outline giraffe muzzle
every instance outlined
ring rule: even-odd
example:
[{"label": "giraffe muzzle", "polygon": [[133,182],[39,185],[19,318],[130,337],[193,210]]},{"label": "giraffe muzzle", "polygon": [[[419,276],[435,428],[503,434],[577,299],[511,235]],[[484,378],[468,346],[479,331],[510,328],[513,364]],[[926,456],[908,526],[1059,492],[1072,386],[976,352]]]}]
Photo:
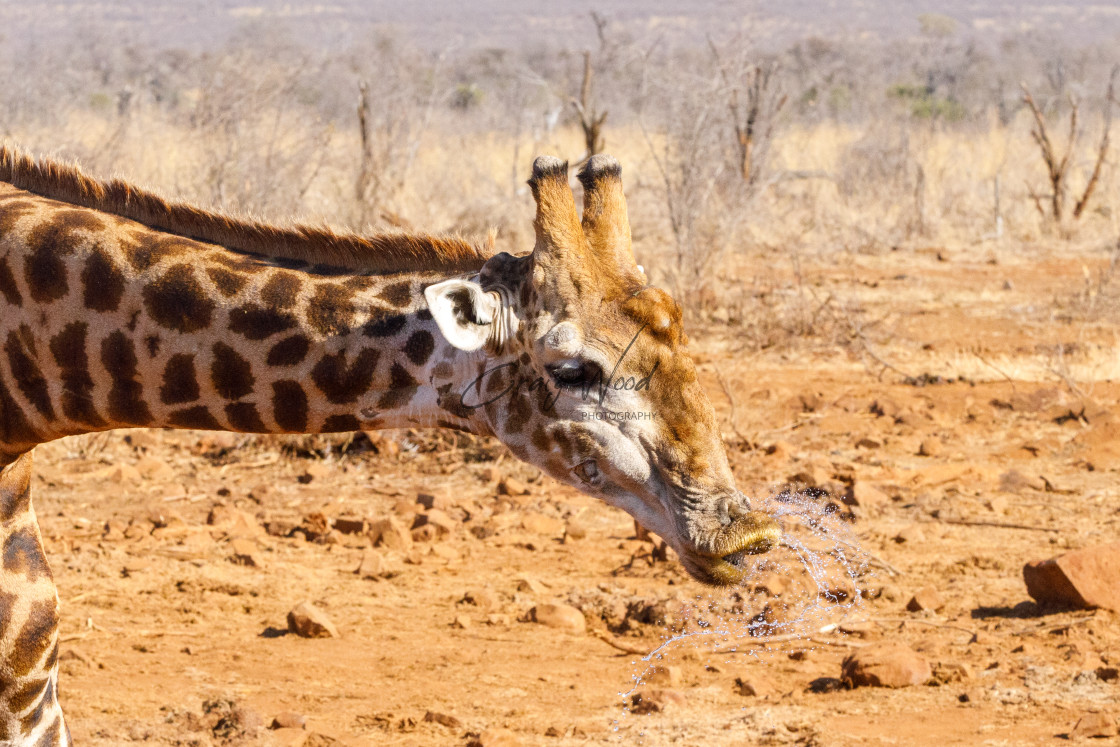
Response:
[{"label": "giraffe muzzle", "polygon": [[756,511],[749,511],[739,517],[719,533],[710,544],[710,551],[692,561],[699,566],[699,573],[693,573],[699,580],[716,585],[731,585],[743,581],[749,571],[747,561],[749,556],[767,553],[779,544],[782,532],[777,522],[769,515]]}]

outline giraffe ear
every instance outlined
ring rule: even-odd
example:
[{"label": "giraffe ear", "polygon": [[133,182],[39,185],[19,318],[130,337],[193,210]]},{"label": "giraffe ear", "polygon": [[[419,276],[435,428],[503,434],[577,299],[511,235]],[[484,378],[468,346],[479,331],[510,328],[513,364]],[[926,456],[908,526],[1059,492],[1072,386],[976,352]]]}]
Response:
[{"label": "giraffe ear", "polygon": [[497,293],[485,292],[479,284],[461,279],[453,279],[429,286],[424,291],[429,308],[443,336],[456,348],[466,351],[478,350],[491,338],[494,322],[498,315],[500,303]]}]

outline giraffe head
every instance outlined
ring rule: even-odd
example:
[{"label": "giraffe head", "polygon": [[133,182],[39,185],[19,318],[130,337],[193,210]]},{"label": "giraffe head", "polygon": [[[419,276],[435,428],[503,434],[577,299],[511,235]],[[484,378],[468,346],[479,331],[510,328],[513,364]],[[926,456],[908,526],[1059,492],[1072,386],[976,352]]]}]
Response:
[{"label": "giraffe head", "polygon": [[713,410],[698,381],[682,327],[680,308],[666,292],[650,286],[633,257],[619,162],[609,156],[593,156],[579,175],[585,191],[582,221],[568,182],[567,164],[555,158],[538,157],[529,183],[537,204],[534,251],[522,257],[502,253],[490,259],[475,278],[450,280],[427,287],[425,294],[440,331],[457,350],[471,351],[469,382],[457,381],[458,392],[444,392],[462,418],[473,413],[522,460],[538,465],[551,476],[622,509],[667,541],[678,553],[689,572],[699,580],[723,585],[739,580],[744,555],[765,552],[775,545],[781,533],[773,518],[753,510],[735,486]]}]

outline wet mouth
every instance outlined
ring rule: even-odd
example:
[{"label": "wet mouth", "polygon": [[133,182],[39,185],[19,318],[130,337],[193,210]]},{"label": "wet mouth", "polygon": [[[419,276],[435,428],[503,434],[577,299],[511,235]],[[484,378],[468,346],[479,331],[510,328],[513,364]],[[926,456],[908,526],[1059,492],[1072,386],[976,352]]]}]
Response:
[{"label": "wet mouth", "polygon": [[731,551],[707,559],[706,570],[712,582],[721,585],[732,584],[742,580],[748,570],[749,556],[763,554],[777,547],[781,538],[781,529],[771,517],[758,513],[752,513],[722,544]]}]

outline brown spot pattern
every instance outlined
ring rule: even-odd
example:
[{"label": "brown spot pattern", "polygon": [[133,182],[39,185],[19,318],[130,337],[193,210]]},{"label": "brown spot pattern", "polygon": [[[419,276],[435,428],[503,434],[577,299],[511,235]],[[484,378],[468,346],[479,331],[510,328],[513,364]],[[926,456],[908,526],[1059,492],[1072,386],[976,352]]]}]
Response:
[{"label": "brown spot pattern", "polygon": [[361,429],[361,425],[355,416],[348,414],[338,414],[327,417],[324,423],[322,433],[330,433],[356,431]]},{"label": "brown spot pattern", "polygon": [[[25,463],[14,463],[7,468],[9,472],[4,481],[0,482],[0,521],[7,521],[26,511],[30,505],[30,486],[31,466],[29,460]],[[3,625],[5,618],[4,611],[0,604],[0,625]],[[24,459],[30,460],[31,456],[27,454]]]},{"label": "brown spot pattern", "polygon": [[125,288],[125,277],[113,261],[100,251],[95,251],[88,257],[81,275],[81,280],[83,287],[83,304],[90,310],[102,312],[112,312],[118,308]]},{"label": "brown spot pattern", "polygon": [[280,428],[289,432],[305,432],[307,428],[308,412],[308,398],[299,382],[290,380],[282,380],[272,384],[273,394],[272,401],[275,421]]},{"label": "brown spot pattern", "polygon": [[353,292],[340,284],[324,283],[316,286],[315,291],[309,302],[306,314],[308,324],[323,336],[336,336],[349,332],[355,312],[352,302]]},{"label": "brown spot pattern", "polygon": [[371,385],[375,367],[380,356],[380,351],[370,348],[361,351],[351,365],[347,364],[348,352],[344,350],[334,355],[324,355],[311,371],[311,378],[332,404],[345,404],[355,402],[362,394],[368,391]]},{"label": "brown spot pattern", "polygon": [[238,294],[244,287],[249,280],[244,276],[226,269],[218,267],[208,267],[206,271],[211,280],[220,293],[227,297],[232,297]]},{"label": "brown spot pattern", "polygon": [[268,430],[262,421],[255,405],[249,402],[233,402],[226,405],[225,414],[232,428],[238,431],[252,433],[262,433]]},{"label": "brown spot pattern", "polygon": [[412,298],[411,289],[411,284],[407,281],[390,284],[379,295],[384,301],[393,306],[399,308],[406,308],[410,303]]},{"label": "brown spot pattern", "polygon": [[124,246],[124,254],[128,260],[138,272],[144,272],[163,260],[170,258],[178,258],[190,255],[201,255],[204,246],[184,238],[162,234],[143,233],[139,242]]},{"label": "brown spot pattern", "polygon": [[218,342],[212,346],[213,358],[211,369],[211,378],[215,389],[219,395],[228,400],[235,400],[245,396],[251,392],[255,382],[250,363],[233,348],[225,343]]},{"label": "brown spot pattern", "polygon": [[207,430],[224,430],[223,426],[217,421],[206,406],[202,405],[175,411],[170,414],[168,422],[172,425],[184,428]]},{"label": "brown spot pattern", "polygon": [[160,388],[161,402],[165,404],[180,404],[197,400],[200,395],[200,388],[197,379],[193,354],[181,353],[171,356],[166,365],[163,375],[163,382]]},{"label": "brown spot pattern", "polygon": [[209,326],[215,306],[214,302],[209,298],[195,276],[192,268],[187,265],[176,265],[166,272],[161,278],[145,287],[143,294],[146,307],[152,318],[161,326],[180,332],[194,332]]},{"label": "brown spot pattern", "polygon": [[6,257],[0,257],[0,292],[4,297],[8,304],[16,306],[22,305],[22,295],[19,290],[17,284]]},{"label": "brown spot pattern", "polygon": [[433,335],[428,330],[419,330],[411,335],[406,342],[403,350],[413,364],[420,366],[426,363],[434,350],[435,344]]},{"label": "brown spot pattern", "polygon": [[13,330],[8,334],[4,347],[12,375],[19,389],[40,414],[49,420],[55,418],[54,409],[50,397],[47,383],[35,359],[34,338],[29,327],[22,325],[19,333]]},{"label": "brown spot pattern", "polygon": [[13,675],[17,677],[24,677],[34,669],[53,642],[52,638],[59,621],[56,603],[54,599],[40,599],[32,602],[26,621],[16,638],[7,662]]},{"label": "brown spot pattern", "polygon": [[4,433],[1,442],[7,445],[33,445],[41,442],[41,437],[28,422],[22,410],[9,394],[4,387],[0,387],[0,432]]},{"label": "brown spot pattern", "polygon": [[381,398],[378,404],[378,408],[384,410],[395,409],[408,403],[417,391],[419,383],[405,368],[395,361],[390,370],[390,379],[389,390]]},{"label": "brown spot pattern", "polygon": [[120,330],[106,337],[101,346],[101,360],[112,381],[112,385],[108,398],[108,411],[110,416],[117,424],[141,426],[149,424],[152,420],[151,412],[143,399],[143,387],[137,379],[137,358],[133,342]]},{"label": "brown spot pattern", "polygon": [[295,305],[298,293],[302,284],[298,276],[287,272],[275,272],[261,289],[260,296],[265,305],[279,309],[289,309]]},{"label": "brown spot pattern", "polygon": [[105,422],[96,409],[92,396],[94,385],[89,369],[89,364],[86,346],[88,326],[85,322],[71,322],[50,340],[49,347],[58,367],[62,386],[61,407],[65,416],[73,421],[95,427],[103,426]]},{"label": "brown spot pattern", "polygon": [[266,359],[267,364],[271,366],[292,366],[301,362],[307,355],[310,345],[310,340],[302,334],[297,334],[280,341],[270,349]]},{"label": "brown spot pattern", "polygon": [[243,336],[250,340],[262,340],[279,333],[297,327],[297,320],[293,315],[253,303],[249,303],[231,310],[229,317],[229,327],[232,332]]},{"label": "brown spot pattern", "polygon": [[32,526],[26,526],[11,533],[4,542],[3,551],[3,566],[6,571],[21,575],[28,581],[32,583],[43,577],[51,579],[51,572],[45,557],[37,534]]},{"label": "brown spot pattern", "polygon": [[363,334],[368,337],[388,337],[399,333],[406,325],[408,317],[402,314],[388,315],[383,314],[371,318],[362,328]]}]

